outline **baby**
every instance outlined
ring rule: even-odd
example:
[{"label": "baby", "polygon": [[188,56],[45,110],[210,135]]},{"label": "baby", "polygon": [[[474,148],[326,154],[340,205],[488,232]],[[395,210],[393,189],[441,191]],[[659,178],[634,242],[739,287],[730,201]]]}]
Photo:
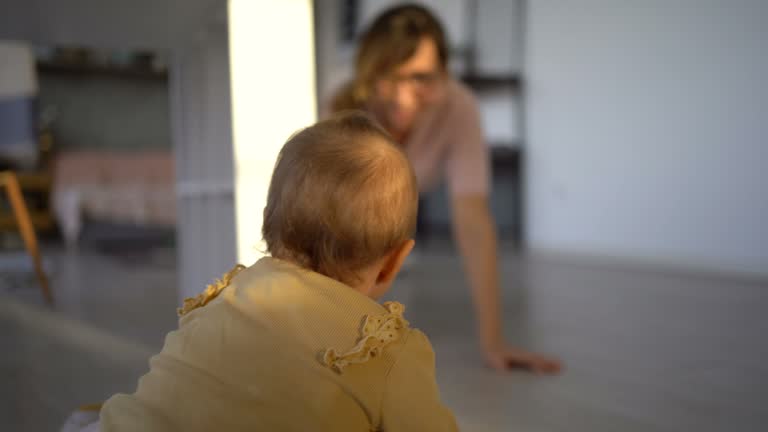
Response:
[{"label": "baby", "polygon": [[416,179],[405,155],[381,128],[362,113],[346,112],[306,128],[291,137],[280,152],[270,186],[262,231],[270,255],[249,267],[237,266],[196,298],[186,300],[180,311],[179,329],[168,334],[162,351],[150,359],[150,371],[140,379],[135,394],[118,394],[109,399],[100,411],[100,429],[104,431],[442,431],[457,430],[453,415],[441,402],[435,378],[434,354],[426,335],[410,327],[401,304],[394,302],[379,304],[376,300],[387,291],[412,248],[418,201]]}]

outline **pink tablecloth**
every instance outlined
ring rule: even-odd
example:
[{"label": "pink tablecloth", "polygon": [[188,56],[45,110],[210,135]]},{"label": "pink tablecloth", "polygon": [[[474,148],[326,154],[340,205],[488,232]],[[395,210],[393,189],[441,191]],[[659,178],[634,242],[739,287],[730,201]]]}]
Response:
[{"label": "pink tablecloth", "polygon": [[157,225],[174,226],[176,221],[174,183],[175,179],[172,152],[163,152],[77,152],[63,153],[56,158],[54,168],[54,180],[53,203],[57,219],[68,241],[74,241],[81,230],[83,212],[93,219],[142,225]]}]

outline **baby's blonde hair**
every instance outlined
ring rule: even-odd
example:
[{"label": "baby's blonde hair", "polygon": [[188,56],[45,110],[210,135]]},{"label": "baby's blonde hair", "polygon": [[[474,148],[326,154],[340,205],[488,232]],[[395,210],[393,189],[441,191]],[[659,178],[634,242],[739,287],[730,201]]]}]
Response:
[{"label": "baby's blonde hair", "polygon": [[415,175],[405,154],[382,128],[362,112],[348,110],[295,133],[286,143],[279,154],[270,185],[262,232],[269,253],[276,258],[289,259],[309,269],[346,283],[356,283],[360,271],[413,237],[416,225],[418,191]]}]

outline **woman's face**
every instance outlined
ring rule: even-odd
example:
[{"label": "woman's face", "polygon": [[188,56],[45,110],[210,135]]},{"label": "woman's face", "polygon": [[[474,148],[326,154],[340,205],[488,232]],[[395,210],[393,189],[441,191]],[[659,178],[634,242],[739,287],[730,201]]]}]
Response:
[{"label": "woman's face", "polygon": [[414,55],[404,63],[396,68],[391,75],[381,77],[374,83],[374,101],[376,109],[383,118],[380,119],[392,133],[406,133],[410,131],[418,117],[422,113],[439,99],[444,82],[445,75],[440,65],[436,44],[432,39],[425,37],[420,42]]}]

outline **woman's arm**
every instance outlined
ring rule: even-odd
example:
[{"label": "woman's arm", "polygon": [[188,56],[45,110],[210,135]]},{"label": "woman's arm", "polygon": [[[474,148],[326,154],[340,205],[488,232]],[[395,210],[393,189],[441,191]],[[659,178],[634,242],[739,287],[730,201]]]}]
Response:
[{"label": "woman's arm", "polygon": [[497,235],[487,196],[481,195],[469,195],[452,197],[453,219],[453,232],[463,258],[465,272],[472,291],[481,348],[488,364],[499,371],[514,367],[524,367],[539,373],[558,373],[561,367],[560,363],[556,360],[520,349],[508,347],[504,341],[501,325],[501,300],[497,263]]}]

